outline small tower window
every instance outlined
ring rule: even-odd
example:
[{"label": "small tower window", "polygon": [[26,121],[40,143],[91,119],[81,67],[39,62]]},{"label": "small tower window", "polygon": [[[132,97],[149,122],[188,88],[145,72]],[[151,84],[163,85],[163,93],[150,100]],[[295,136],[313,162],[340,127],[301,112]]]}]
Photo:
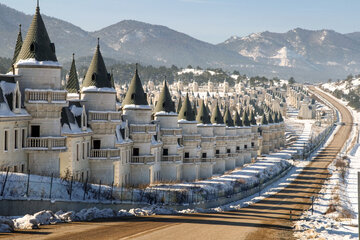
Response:
[{"label": "small tower window", "polygon": [[35,52],[35,43],[32,43],[30,46],[30,52]]},{"label": "small tower window", "polygon": [[93,81],[96,80],[96,73],[93,73],[92,75],[92,79]]},{"label": "small tower window", "polygon": [[55,44],[54,43],[50,43],[50,47],[53,53],[57,52],[56,51]]},{"label": "small tower window", "polygon": [[135,99],[136,94],[134,92],[131,96],[132,101],[134,99]]}]

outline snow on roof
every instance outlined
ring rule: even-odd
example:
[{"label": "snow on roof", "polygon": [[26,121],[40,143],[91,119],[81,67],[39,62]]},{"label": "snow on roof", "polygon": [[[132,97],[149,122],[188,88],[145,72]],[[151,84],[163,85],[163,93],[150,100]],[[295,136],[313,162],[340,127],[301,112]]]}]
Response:
[{"label": "snow on roof", "polygon": [[36,59],[32,58],[24,60],[20,60],[15,64],[18,66],[26,65],[27,67],[28,65],[35,66],[49,66],[58,67],[62,67],[60,63],[59,62],[49,61],[37,61]]},{"label": "snow on roof", "polygon": [[151,107],[148,105],[139,105],[129,104],[131,105],[126,105],[122,108],[125,109],[150,109],[151,111]]},{"label": "snow on roof", "polygon": [[73,105],[69,107],[70,110],[75,117],[80,116],[82,113],[83,108],[82,107],[78,107],[74,105]]},{"label": "snow on roof", "polygon": [[11,83],[3,81],[0,82],[0,87],[1,87],[4,94],[5,95],[7,95],[14,92],[16,85],[15,83]]},{"label": "snow on roof", "polygon": [[102,88],[98,88],[94,86],[90,86],[88,87],[84,87],[80,90],[83,92],[103,92],[112,93],[116,93],[116,90],[113,88],[104,87]]}]

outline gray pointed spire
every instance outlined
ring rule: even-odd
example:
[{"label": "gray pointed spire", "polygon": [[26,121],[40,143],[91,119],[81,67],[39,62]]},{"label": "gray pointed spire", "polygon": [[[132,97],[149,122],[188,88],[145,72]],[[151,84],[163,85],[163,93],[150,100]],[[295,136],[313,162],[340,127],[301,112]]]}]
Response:
[{"label": "gray pointed spire", "polygon": [[55,52],[55,45],[51,42],[41,15],[39,5],[36,9],[36,12],[34,16],[31,24],[28,30],[26,37],[24,41],[20,52],[16,61],[30,59],[34,59],[38,61],[52,61],[57,62],[57,58]]},{"label": "gray pointed spire", "polygon": [[136,63],[136,67],[134,75],[131,81],[127,92],[125,98],[123,102],[123,106],[128,105],[148,105],[147,98],[142,85],[140,78],[138,74],[138,67]]},{"label": "gray pointed spire", "polygon": [[159,96],[159,98],[156,104],[155,111],[154,111],[155,113],[160,112],[165,112],[169,113],[171,112],[175,113],[175,105],[173,101],[172,100],[170,92],[168,88],[166,80],[164,80],[163,87]]}]

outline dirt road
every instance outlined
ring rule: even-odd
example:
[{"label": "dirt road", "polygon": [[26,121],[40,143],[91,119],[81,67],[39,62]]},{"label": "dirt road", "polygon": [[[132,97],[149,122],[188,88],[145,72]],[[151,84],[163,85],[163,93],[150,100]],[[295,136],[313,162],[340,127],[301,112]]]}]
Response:
[{"label": "dirt road", "polygon": [[25,231],[12,234],[6,234],[0,235],[0,239],[97,239],[248,239],[252,240],[259,239],[292,239],[292,223],[289,218],[295,219],[299,217],[302,211],[309,208],[311,203],[311,197],[319,191],[328,176],[327,167],[334,159],[350,134],[352,126],[352,116],[346,108],[325,94],[314,89],[317,93],[330,101],[339,111],[346,125],[342,126],[328,146],[320,152],[318,156],[283,190],[257,203],[238,211],[226,212],[215,214],[193,214],[177,216],[157,216],[138,218],[127,218],[97,222],[64,224],[49,226],[42,226],[40,230]]}]

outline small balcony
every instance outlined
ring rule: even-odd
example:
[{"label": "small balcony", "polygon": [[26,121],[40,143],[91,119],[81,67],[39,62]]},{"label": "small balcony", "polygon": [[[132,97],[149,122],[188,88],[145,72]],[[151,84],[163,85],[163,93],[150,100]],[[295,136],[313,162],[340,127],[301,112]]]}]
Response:
[{"label": "small balcony", "polygon": [[182,129],[178,128],[180,129],[161,129],[161,134],[164,136],[181,136],[182,134]]},{"label": "small balcony", "polygon": [[143,124],[139,125],[135,124],[130,124],[130,133],[148,133],[155,134],[156,132],[156,125],[150,124]]},{"label": "small balcony", "polygon": [[66,137],[28,137],[26,143],[27,145],[25,149],[27,150],[38,151],[57,151],[66,150]]},{"label": "small balcony", "polygon": [[228,157],[228,153],[223,153],[219,154],[216,154],[216,158],[227,158]]},{"label": "small balcony", "polygon": [[26,89],[25,92],[25,103],[31,104],[34,103],[58,104],[66,104],[66,102],[67,92],[63,90],[59,90],[43,89],[45,90],[39,89]]},{"label": "small balcony", "polygon": [[198,157],[195,157],[191,158],[185,158],[183,159],[183,163],[191,163],[195,164],[200,162],[201,160],[202,159]]},{"label": "small balcony", "polygon": [[131,159],[131,163],[134,163],[139,164],[137,163],[144,164],[151,164],[155,162],[155,156],[153,155],[144,155],[140,156],[132,156]]},{"label": "small balcony", "polygon": [[206,143],[204,142],[208,143],[215,142],[216,141],[216,137],[201,137],[201,142],[204,143],[202,142]]},{"label": "small balcony", "polygon": [[91,122],[120,122],[121,120],[121,114],[120,112],[110,111],[89,111],[88,120]]},{"label": "small balcony", "polygon": [[228,156],[231,157],[237,157],[238,155],[238,153],[229,153]]},{"label": "small balcony", "polygon": [[216,158],[201,158],[201,162],[204,163],[212,163],[216,161]]},{"label": "small balcony", "polygon": [[120,159],[120,150],[118,149],[92,149],[90,152],[90,157],[88,158],[95,160],[106,159],[113,160]]},{"label": "small balcony", "polygon": [[162,160],[160,161],[165,162],[176,162],[181,161],[181,155],[163,155],[162,158]]},{"label": "small balcony", "polygon": [[201,136],[199,135],[183,135],[183,141],[199,141],[201,140]]}]

